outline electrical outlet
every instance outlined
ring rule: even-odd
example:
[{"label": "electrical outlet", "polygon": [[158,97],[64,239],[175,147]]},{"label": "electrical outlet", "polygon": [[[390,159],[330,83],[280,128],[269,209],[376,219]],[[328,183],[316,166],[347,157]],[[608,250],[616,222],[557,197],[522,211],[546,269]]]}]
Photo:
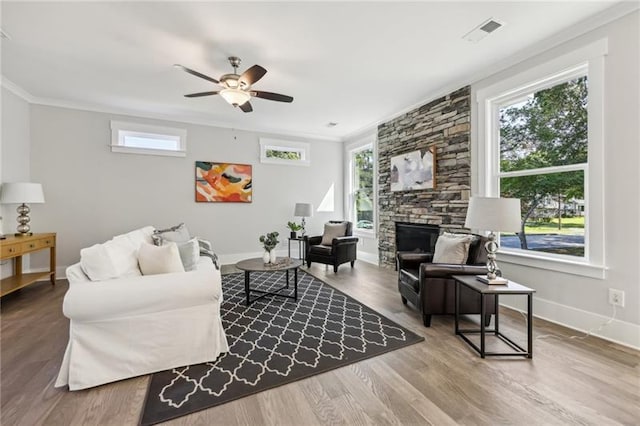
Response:
[{"label": "electrical outlet", "polygon": [[617,306],[624,307],[624,301],[625,295],[624,291],[616,289],[609,288],[609,295],[608,299],[610,304]]}]

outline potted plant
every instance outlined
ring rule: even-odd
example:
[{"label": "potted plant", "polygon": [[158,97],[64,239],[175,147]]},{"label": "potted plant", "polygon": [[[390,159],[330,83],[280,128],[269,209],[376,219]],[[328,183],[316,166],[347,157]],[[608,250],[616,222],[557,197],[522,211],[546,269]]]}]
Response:
[{"label": "potted plant", "polygon": [[294,222],[290,222],[292,221],[288,222],[287,226],[290,230],[290,237],[293,239],[297,237],[297,231],[301,230],[302,228],[302,226]]},{"label": "potted plant", "polygon": [[275,263],[276,258],[274,249],[279,242],[277,238],[279,235],[279,233],[274,231],[266,234],[259,237],[259,242],[262,243],[265,250],[265,254],[263,255],[263,259],[264,263]]}]

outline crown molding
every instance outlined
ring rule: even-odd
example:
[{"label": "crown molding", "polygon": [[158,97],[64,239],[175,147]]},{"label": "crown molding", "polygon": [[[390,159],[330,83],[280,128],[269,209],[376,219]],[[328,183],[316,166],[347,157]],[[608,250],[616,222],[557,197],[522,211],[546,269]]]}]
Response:
[{"label": "crown molding", "polygon": [[26,101],[33,104],[35,97],[28,92],[24,89],[2,75],[0,75],[0,86],[5,87],[5,88]]},{"label": "crown molding", "polygon": [[410,105],[384,118],[372,122],[354,131],[342,136],[342,140],[351,140],[366,132],[375,130],[378,125],[388,122],[424,105],[429,102],[468,85],[472,85],[482,80],[516,65],[522,62],[552,49],[560,45],[634,12],[640,10],[640,2],[634,1],[622,1],[594,16],[586,19],[522,50],[510,57],[478,71],[473,71],[426,95],[423,100]]}]

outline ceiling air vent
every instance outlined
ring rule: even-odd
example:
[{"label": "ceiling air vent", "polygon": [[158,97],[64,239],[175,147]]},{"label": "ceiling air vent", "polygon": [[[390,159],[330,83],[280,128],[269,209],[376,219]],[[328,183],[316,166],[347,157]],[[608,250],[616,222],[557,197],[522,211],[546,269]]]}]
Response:
[{"label": "ceiling air vent", "polygon": [[505,24],[493,18],[491,18],[486,21],[482,23],[462,37],[466,40],[475,43],[479,41]]}]

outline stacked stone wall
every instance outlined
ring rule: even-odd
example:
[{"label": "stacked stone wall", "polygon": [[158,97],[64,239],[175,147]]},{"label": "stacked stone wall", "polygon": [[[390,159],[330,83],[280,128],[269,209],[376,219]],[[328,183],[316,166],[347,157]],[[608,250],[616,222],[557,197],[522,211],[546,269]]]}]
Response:
[{"label": "stacked stone wall", "polygon": [[[391,267],[395,266],[395,221],[440,225],[445,231],[456,231],[463,227],[467,209],[470,186],[470,87],[466,86],[447,95],[426,104],[378,127],[379,249],[380,266]],[[436,146],[436,189],[431,189],[390,192],[391,162],[392,157],[420,149],[422,155],[432,146]]]}]

